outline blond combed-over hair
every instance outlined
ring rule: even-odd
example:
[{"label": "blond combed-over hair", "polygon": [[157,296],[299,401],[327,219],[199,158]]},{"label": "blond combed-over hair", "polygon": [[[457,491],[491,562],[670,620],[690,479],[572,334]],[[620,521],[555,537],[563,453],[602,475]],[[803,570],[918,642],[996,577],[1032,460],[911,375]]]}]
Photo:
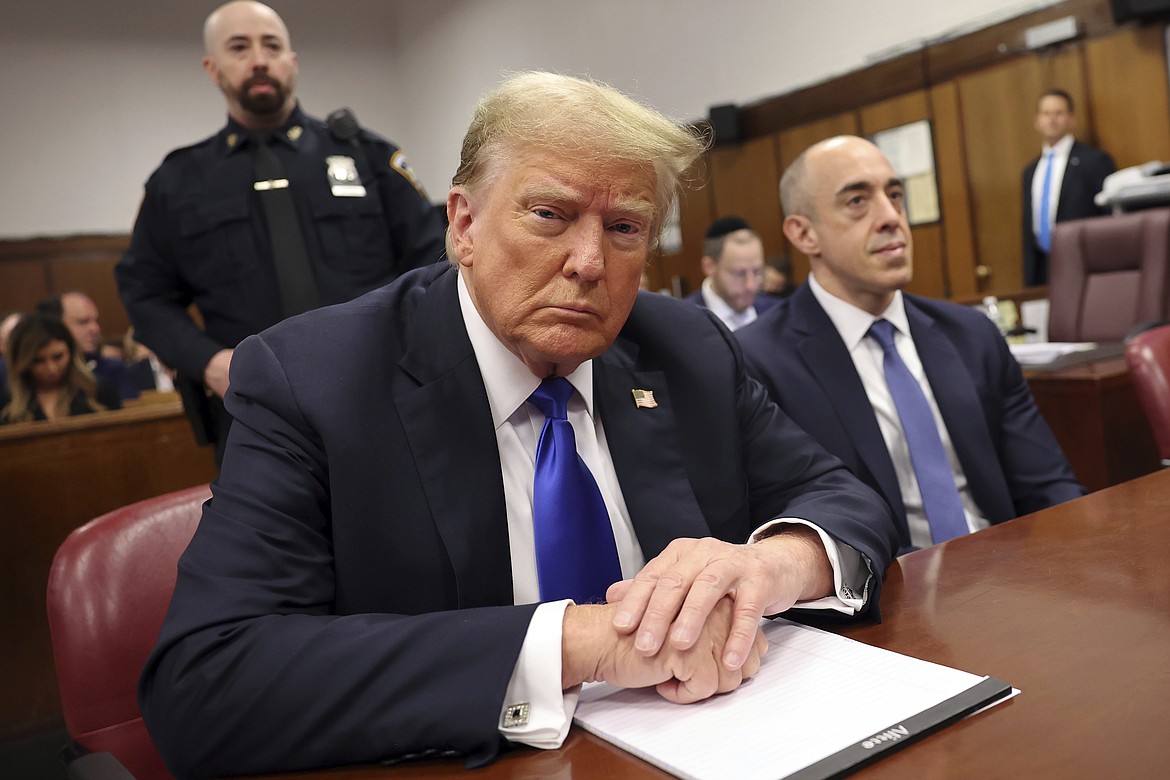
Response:
[{"label": "blond combed-over hair", "polygon": [[505,159],[521,150],[533,148],[573,159],[603,162],[616,161],[654,170],[656,183],[655,213],[652,228],[652,246],[656,246],[664,221],[685,173],[704,152],[709,142],[690,126],[679,123],[600,82],[560,74],[533,71],[513,75],[482,99],[476,109],[462,145],[460,165],[451,183],[475,193],[491,183],[503,171]]}]

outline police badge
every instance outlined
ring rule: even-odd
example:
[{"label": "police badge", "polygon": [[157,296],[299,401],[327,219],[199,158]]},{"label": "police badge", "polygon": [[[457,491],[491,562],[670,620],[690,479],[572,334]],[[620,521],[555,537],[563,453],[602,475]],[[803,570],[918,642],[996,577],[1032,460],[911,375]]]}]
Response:
[{"label": "police badge", "polygon": [[326,156],[327,175],[332,193],[335,197],[365,197],[366,189],[361,183],[354,159],[350,156]]}]

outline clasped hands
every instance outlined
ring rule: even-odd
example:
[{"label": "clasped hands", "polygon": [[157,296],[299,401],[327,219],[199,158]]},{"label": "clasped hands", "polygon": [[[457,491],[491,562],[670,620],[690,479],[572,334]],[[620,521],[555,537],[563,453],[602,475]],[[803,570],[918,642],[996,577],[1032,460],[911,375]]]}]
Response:
[{"label": "clasped hands", "polygon": [[565,612],[562,651],[562,682],[565,689],[582,682],[602,680],[619,687],[654,687],[662,697],[677,703],[690,703],[733,690],[757,671],[768,644],[759,627],[760,617],[785,611],[798,601],[822,597],[832,590],[832,571],[817,532],[802,525],[787,525],[783,531],[754,544],[736,545],[709,538],[675,540],[632,579],[610,585],[606,605],[572,605]]}]

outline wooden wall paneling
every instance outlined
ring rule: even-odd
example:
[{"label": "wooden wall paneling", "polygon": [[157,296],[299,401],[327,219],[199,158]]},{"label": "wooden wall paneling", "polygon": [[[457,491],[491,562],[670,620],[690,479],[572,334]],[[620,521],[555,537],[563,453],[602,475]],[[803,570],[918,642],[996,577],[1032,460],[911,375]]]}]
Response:
[{"label": "wooden wall paneling", "polygon": [[130,323],[116,290],[113,267],[129,244],[129,235],[78,235],[61,238],[44,238],[0,240],[0,311],[14,310],[29,311],[42,298],[75,289],[86,292],[93,298],[100,311],[103,331],[107,338],[120,339]]},{"label": "wooden wall paneling", "polygon": [[1167,59],[1162,25],[1152,25],[1144,27],[1125,27],[1111,35],[1085,42],[1085,64],[1088,99],[1085,103],[1092,108],[1092,125],[1087,136],[1112,155],[1119,168],[1137,165],[1152,160],[1170,161],[1170,98],[1167,85]]},{"label": "wooden wall paneling", "polygon": [[1031,131],[1033,146],[1029,159],[1039,156],[1042,140],[1033,127],[1035,109],[1039,92],[1054,87],[1063,89],[1074,98],[1077,120],[1074,134],[1081,140],[1092,143],[1092,115],[1095,108],[1088,99],[1085,70],[1084,44],[1076,41],[1055,53],[1042,53],[1032,57],[1039,71],[1041,87],[1026,105],[1028,111],[1026,124]]},{"label": "wooden wall paneling", "polygon": [[1079,46],[1073,46],[1052,55],[1023,57],[958,79],[959,100],[974,220],[977,261],[989,271],[985,292],[998,295],[1020,290],[1022,283],[1022,258],[1021,185],[1023,168],[1038,155],[1041,142],[1033,127],[1036,98],[1049,86],[1062,86],[1075,96],[1084,91]]},{"label": "wooden wall paneling", "polygon": [[918,90],[897,97],[863,106],[859,110],[859,121],[862,134],[870,136],[877,132],[930,117],[926,91]]},{"label": "wooden wall paneling", "polygon": [[957,77],[1013,59],[1023,54],[1032,55],[1025,47],[1025,32],[1029,27],[1073,15],[1078,19],[1080,33],[1088,37],[1103,35],[1115,28],[1109,0],[1066,0],[1055,4],[958,37],[930,44],[927,48],[925,58],[928,84],[940,84]]},{"label": "wooden wall paneling", "polygon": [[[849,111],[785,130],[778,134],[779,166],[780,175],[804,151],[819,141],[838,135],[857,135],[861,129],[856,111]],[[807,257],[789,246],[788,250],[792,260],[794,281],[799,284],[808,276],[809,264]]]},{"label": "wooden wall paneling", "polygon": [[761,237],[767,256],[786,249],[783,239],[777,161],[776,140],[773,135],[746,142],[733,148],[714,149],[709,156],[711,167],[715,218],[732,215],[742,216]]},{"label": "wooden wall paneling", "polygon": [[895,57],[803,89],[743,107],[740,111],[741,130],[747,139],[773,134],[782,130],[801,126],[824,117],[852,110],[864,103],[875,102],[924,88],[926,83],[925,51],[919,50]]},{"label": "wooden wall paneling", "polygon": [[120,255],[108,255],[96,253],[86,253],[81,255],[49,259],[49,271],[53,289],[58,293],[71,290],[76,290],[86,293],[94,302],[98,309],[103,333],[107,338],[120,338],[129,327],[129,317],[119,297],[113,270]]},{"label": "wooden wall paneling", "polygon": [[[697,289],[703,277],[700,264],[705,233],[714,218],[713,191],[709,164],[706,158],[701,158],[684,179],[690,186],[684,186],[679,196],[680,224],[683,245],[681,252],[675,255],[659,255],[653,262],[651,269],[652,289],[671,288],[675,277],[681,280],[683,295],[687,294]],[[654,266],[658,266],[657,281]]]},{"label": "wooden wall paneling", "polygon": [[[907,290],[914,293],[935,298],[946,297],[945,259],[943,254],[942,228],[940,222],[916,227],[912,229],[914,272],[913,279]],[[906,94],[859,108],[859,118],[861,133],[866,136],[908,123],[930,118],[926,91],[918,90]]]},{"label": "wooden wall paneling", "polygon": [[965,158],[963,131],[957,87],[953,81],[930,88],[929,94],[930,112],[933,118],[933,134],[942,221],[942,249],[949,288],[949,297],[956,299],[978,294],[980,290],[977,278],[972,212]]},{"label": "wooden wall paneling", "polygon": [[13,259],[0,259],[0,317],[11,311],[27,311],[49,293],[44,263],[37,259],[11,258]]}]

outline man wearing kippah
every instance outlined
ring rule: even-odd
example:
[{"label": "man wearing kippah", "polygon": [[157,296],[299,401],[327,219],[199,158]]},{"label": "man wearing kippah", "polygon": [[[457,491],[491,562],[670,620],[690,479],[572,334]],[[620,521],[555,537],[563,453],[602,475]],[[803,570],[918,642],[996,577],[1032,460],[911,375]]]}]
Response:
[{"label": "man wearing kippah", "polygon": [[729,329],[733,331],[755,320],[759,314],[775,305],[775,301],[765,296],[759,296],[763,281],[765,258],[762,240],[744,219],[736,216],[728,216],[715,220],[707,231],[701,263],[705,278],[699,291],[692,294],[687,299],[712,311]]}]

